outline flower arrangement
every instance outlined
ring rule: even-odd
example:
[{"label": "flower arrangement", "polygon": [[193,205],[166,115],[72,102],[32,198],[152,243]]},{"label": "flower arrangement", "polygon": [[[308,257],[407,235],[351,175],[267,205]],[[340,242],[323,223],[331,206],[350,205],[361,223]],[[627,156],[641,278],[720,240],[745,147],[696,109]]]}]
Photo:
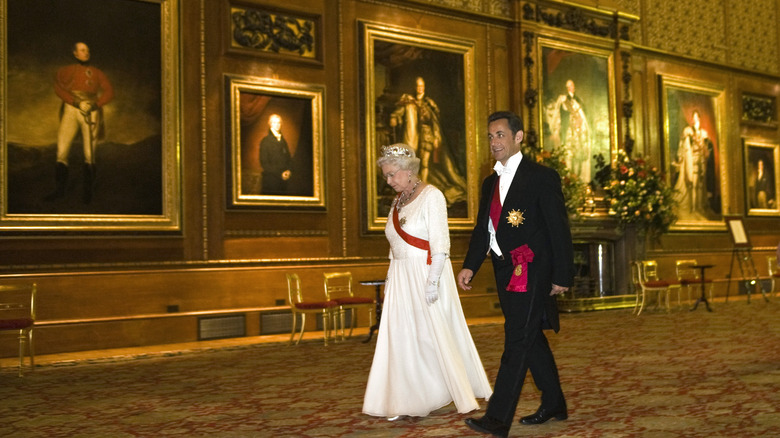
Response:
[{"label": "flower arrangement", "polygon": [[539,150],[532,148],[524,148],[523,155],[557,171],[561,178],[562,188],[567,210],[571,218],[575,218],[579,217],[582,206],[584,205],[587,191],[587,184],[583,181],[567,167],[565,159],[565,152],[563,148],[558,148],[551,151],[543,150]]},{"label": "flower arrangement", "polygon": [[636,225],[639,230],[647,232],[653,236],[658,237],[667,231],[673,222],[677,219],[674,209],[676,202],[673,195],[673,190],[666,184],[662,173],[656,167],[652,166],[641,157],[633,158],[619,149],[615,166],[611,166],[601,154],[596,157],[596,168],[595,181],[602,186],[610,203],[610,214],[617,217],[622,228],[631,223]]}]

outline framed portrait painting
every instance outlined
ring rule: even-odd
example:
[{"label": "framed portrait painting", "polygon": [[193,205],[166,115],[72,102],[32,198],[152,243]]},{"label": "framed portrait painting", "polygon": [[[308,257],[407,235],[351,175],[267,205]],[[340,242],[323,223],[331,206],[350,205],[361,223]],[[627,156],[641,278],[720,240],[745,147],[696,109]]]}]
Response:
[{"label": "framed portrait painting", "polygon": [[12,232],[138,232],[181,231],[181,210],[179,146],[180,127],[179,92],[179,8],[177,0],[0,0],[0,60],[0,154],[0,230]]},{"label": "framed portrait painting", "polygon": [[679,230],[690,229],[723,229],[723,212],[727,210],[728,196],[723,195],[728,193],[725,166],[725,151],[722,146],[723,133],[721,127],[724,94],[723,88],[714,84],[703,83],[688,79],[661,75],[661,100],[664,128],[664,158],[665,172],[677,202],[676,213],[678,218],[671,228]]},{"label": "framed portrait painting", "polygon": [[386,184],[376,163],[382,146],[403,142],[412,147],[421,161],[420,177],[424,181],[434,185],[443,192],[447,202],[450,229],[469,230],[475,223],[477,176],[468,170],[476,168],[477,130],[475,120],[475,90],[474,41],[450,36],[372,23],[362,22],[361,35],[363,47],[362,60],[364,79],[363,99],[365,111],[367,231],[383,230],[395,192]]},{"label": "framed portrait painting", "polygon": [[743,139],[744,167],[746,212],[751,216],[780,216],[780,208],[777,197],[780,189],[780,145],[758,141]]},{"label": "framed portrait painting", "polygon": [[591,183],[595,174],[597,162],[595,156],[602,155],[608,163],[617,147],[613,58],[613,50],[590,48],[539,38],[538,42],[540,90],[539,111],[542,130],[542,147],[546,150],[564,149],[567,167],[586,184]]},{"label": "framed portrait painting", "polygon": [[253,207],[307,208],[325,208],[323,186],[324,182],[322,113],[324,90],[322,86],[286,82],[268,79],[227,75],[226,82],[229,109],[226,113],[229,139],[228,207],[240,208]]}]

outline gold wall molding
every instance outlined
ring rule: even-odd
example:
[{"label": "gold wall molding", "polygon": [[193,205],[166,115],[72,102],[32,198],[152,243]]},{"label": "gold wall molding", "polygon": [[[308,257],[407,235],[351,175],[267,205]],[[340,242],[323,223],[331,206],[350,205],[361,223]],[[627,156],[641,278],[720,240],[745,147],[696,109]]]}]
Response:
[{"label": "gold wall molding", "polygon": [[366,265],[385,264],[389,261],[386,255],[380,256],[324,257],[228,259],[173,261],[126,262],[108,263],[78,263],[19,265],[0,265],[0,280],[4,281],[31,278],[48,278],[53,277],[70,279],[74,277],[116,274],[173,274],[181,272],[219,270],[274,269],[291,266],[304,266],[308,268],[326,267],[332,265]]},{"label": "gold wall molding", "polygon": [[207,128],[207,116],[206,69],[206,50],[205,46],[206,24],[205,0],[201,0],[200,6],[199,27],[199,40],[198,44],[199,52],[200,107],[201,137],[200,147],[201,161],[201,219],[202,223],[201,232],[202,247],[201,248],[201,255],[203,259],[209,259],[209,235],[208,230],[209,224],[208,181],[207,159],[208,155]]},{"label": "gold wall molding", "polygon": [[636,16],[639,16],[641,12],[641,0],[618,0],[616,1],[618,8],[618,10],[626,12]]},{"label": "gold wall molding", "polygon": [[454,10],[471,12],[472,13],[484,14],[509,18],[511,11],[510,0],[410,0],[419,3],[432,5],[438,7],[442,7]]},{"label": "gold wall molding", "polygon": [[340,150],[341,176],[340,180],[341,198],[341,255],[345,257],[348,253],[348,235],[349,226],[347,218],[347,194],[346,175],[347,171],[346,164],[346,154],[347,144],[345,112],[345,90],[344,41],[343,2],[339,1],[338,8],[339,12],[338,64],[339,72],[339,108],[340,112],[339,121],[339,130],[341,146]]},{"label": "gold wall molding", "polygon": [[227,237],[305,237],[328,236],[328,231],[324,230],[226,230],[224,234]]}]

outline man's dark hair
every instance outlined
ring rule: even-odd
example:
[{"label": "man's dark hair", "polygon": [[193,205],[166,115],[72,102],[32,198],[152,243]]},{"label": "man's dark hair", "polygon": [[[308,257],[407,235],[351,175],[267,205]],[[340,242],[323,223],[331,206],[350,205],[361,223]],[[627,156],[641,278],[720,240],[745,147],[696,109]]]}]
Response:
[{"label": "man's dark hair", "polygon": [[510,111],[498,111],[491,114],[488,118],[488,124],[501,119],[507,119],[508,124],[512,132],[513,137],[518,131],[523,131],[524,127],[522,118],[516,114]]}]

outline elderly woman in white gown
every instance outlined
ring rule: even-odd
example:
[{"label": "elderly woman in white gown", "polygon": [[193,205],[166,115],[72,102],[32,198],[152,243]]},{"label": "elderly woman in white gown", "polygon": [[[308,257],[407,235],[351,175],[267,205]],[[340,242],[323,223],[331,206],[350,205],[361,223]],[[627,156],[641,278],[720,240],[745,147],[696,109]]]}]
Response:
[{"label": "elderly woman in white gown", "polygon": [[398,194],[392,205],[385,232],[390,245],[390,264],[386,281],[383,308],[375,352],[364,399],[363,413],[392,420],[405,416],[426,416],[431,412],[453,402],[458,412],[466,413],[480,408],[476,398],[489,399],[492,391],[463,314],[449,257],[450,244],[445,197],[439,189],[421,181],[418,175],[420,161],[408,145],[397,144],[384,147],[377,163],[386,181]]}]

